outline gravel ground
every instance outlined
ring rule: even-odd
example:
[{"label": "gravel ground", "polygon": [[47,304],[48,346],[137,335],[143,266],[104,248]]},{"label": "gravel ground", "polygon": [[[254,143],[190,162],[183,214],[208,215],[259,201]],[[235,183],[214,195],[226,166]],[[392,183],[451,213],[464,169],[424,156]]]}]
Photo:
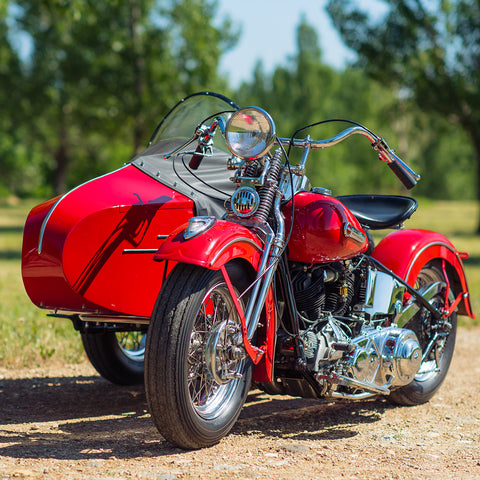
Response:
[{"label": "gravel ground", "polygon": [[457,338],[457,346],[450,372],[442,388],[428,404],[412,407],[395,407],[380,398],[363,401],[324,402],[288,397],[271,397],[257,390],[251,392],[240,418],[230,435],[214,447],[196,451],[182,451],[165,442],[152,425],[142,387],[117,387],[101,379],[88,364],[13,371],[0,368],[0,480],[21,479],[253,479],[257,478],[296,479],[333,479],[338,477],[364,479],[480,479],[480,363],[476,363],[480,334],[480,327],[472,330],[460,329]]}]

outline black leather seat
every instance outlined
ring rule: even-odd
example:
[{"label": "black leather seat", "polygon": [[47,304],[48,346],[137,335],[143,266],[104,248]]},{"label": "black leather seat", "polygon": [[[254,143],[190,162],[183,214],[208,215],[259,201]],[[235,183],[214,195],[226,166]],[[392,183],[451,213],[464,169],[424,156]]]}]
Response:
[{"label": "black leather seat", "polygon": [[383,195],[348,195],[335,197],[351,211],[361,224],[373,230],[376,229],[393,228],[400,225],[416,211],[418,204],[416,200],[411,197]]}]

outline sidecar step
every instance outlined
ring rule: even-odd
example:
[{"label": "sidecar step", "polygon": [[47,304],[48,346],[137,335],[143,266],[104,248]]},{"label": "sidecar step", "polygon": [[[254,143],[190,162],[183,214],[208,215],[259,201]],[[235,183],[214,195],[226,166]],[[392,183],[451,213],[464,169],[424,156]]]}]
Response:
[{"label": "sidecar step", "polygon": [[97,323],[120,324],[143,325],[148,325],[150,322],[150,317],[121,315],[106,315],[84,314],[72,314],[55,312],[46,314],[49,317],[62,318],[70,319],[74,323]]}]

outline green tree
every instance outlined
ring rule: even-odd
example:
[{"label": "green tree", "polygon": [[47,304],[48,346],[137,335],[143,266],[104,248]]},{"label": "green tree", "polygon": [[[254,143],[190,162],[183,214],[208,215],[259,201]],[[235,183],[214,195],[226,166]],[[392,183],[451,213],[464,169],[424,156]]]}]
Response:
[{"label": "green tree", "polygon": [[[388,120],[395,95],[371,80],[359,69],[349,68],[339,72],[324,63],[316,31],[303,19],[297,29],[297,51],[285,66],[279,66],[268,76],[259,63],[256,67],[252,83],[242,85],[238,93],[241,104],[257,104],[267,109],[277,123],[277,134],[284,137],[292,135],[296,129],[312,123],[332,118],[344,118],[362,123],[382,135],[394,144],[398,135]],[[310,153],[307,174],[314,185],[332,188],[335,194],[388,191],[402,188],[388,170],[382,171],[370,146],[363,137],[357,136],[327,150],[317,150]],[[303,138],[307,133],[316,139],[328,138],[351,126],[346,123],[323,124],[303,133]]]},{"label": "green tree", "polygon": [[24,121],[25,115],[25,74],[17,50],[13,47],[11,39],[8,14],[8,3],[1,3],[0,8],[0,103],[2,111],[0,118],[0,196],[5,196],[9,194],[22,195],[33,190],[36,185],[35,177],[38,173],[32,160],[31,152],[27,151],[25,143],[26,130]]},{"label": "green tree", "polygon": [[[480,3],[475,0],[423,0],[382,0],[388,9],[384,16],[375,18],[356,7],[358,3],[350,0],[329,0],[328,12],[347,45],[358,53],[358,65],[373,78],[402,92],[405,97],[425,113],[440,116],[459,125],[470,140],[475,158],[477,199],[480,198],[480,91],[478,87],[480,83]],[[480,233],[480,223],[476,233]],[[452,164],[457,161],[453,157]]]},{"label": "green tree", "polygon": [[36,119],[31,125],[35,148],[44,152],[54,190],[59,194],[80,180],[79,176],[88,177],[111,168],[113,162],[118,166],[145,145],[158,120],[158,116],[168,110],[179,98],[200,88],[215,89],[221,82],[216,73],[221,52],[236,40],[228,21],[217,27],[213,26],[214,0],[195,0],[162,2],[153,0],[117,0],[93,2],[89,0],[17,0],[18,12],[16,20],[18,27],[29,35],[33,43],[33,51],[27,66],[29,110],[30,117]]}]

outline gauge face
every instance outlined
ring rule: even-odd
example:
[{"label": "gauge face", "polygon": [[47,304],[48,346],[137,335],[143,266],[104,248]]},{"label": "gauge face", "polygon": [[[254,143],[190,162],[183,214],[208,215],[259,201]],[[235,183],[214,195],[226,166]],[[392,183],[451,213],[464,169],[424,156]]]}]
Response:
[{"label": "gauge face", "polygon": [[246,107],[234,113],[230,118],[227,124],[225,135],[227,146],[232,154],[240,158],[247,160],[252,160],[264,156],[270,149],[273,143],[275,136],[275,126],[273,121],[269,114],[259,107]]}]

